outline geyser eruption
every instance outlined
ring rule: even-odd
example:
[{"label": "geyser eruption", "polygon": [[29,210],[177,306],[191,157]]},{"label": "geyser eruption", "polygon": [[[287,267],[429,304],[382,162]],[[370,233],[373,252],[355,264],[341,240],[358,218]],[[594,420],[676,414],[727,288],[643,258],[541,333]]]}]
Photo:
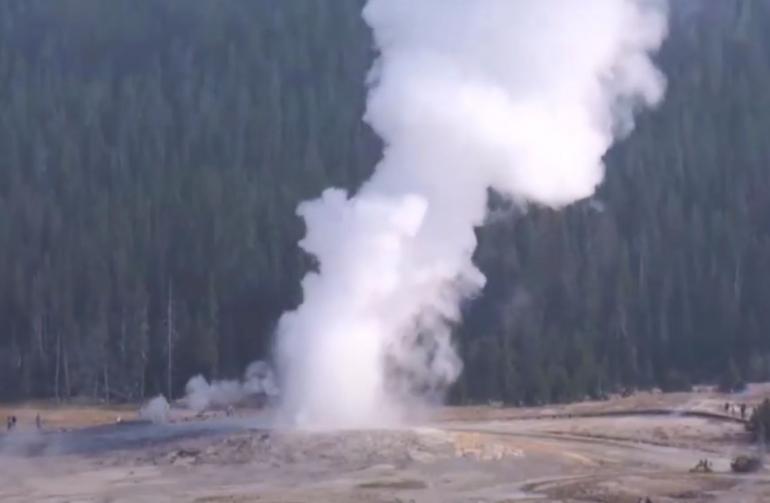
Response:
[{"label": "geyser eruption", "polygon": [[631,131],[634,110],[660,102],[665,82],[649,58],[660,46],[667,30],[665,4],[653,0],[369,0],[363,16],[373,30],[380,56],[369,76],[370,93],[365,119],[384,140],[385,152],[374,174],[353,197],[338,189],[327,189],[319,200],[303,203],[297,212],[306,220],[307,233],[300,246],[318,259],[319,269],[303,280],[304,303],[279,321],[277,355],[281,370],[284,410],[301,425],[320,427],[367,427],[398,419],[412,396],[438,395],[458,377],[462,366],[451,345],[450,328],[459,318],[459,303],[482,288],[485,279],[471,261],[476,244],[474,228],[484,223],[489,187],[519,203],[562,206],[591,195],[603,176],[602,158],[617,135]]}]

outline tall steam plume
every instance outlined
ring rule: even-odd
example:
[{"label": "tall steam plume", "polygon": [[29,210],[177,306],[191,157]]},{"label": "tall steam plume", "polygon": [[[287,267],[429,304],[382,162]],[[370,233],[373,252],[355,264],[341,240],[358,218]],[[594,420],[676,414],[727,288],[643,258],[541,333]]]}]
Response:
[{"label": "tall steam plume", "polygon": [[602,158],[617,136],[631,131],[634,110],[660,102],[665,82],[650,60],[650,53],[658,49],[666,34],[666,5],[657,0],[369,0],[363,16],[373,30],[380,56],[369,76],[370,93],[365,119],[382,138],[386,147],[375,173],[353,197],[341,190],[328,188],[318,200],[301,204],[298,212],[305,220],[308,232],[300,245],[319,260],[320,268],[303,280],[304,304],[280,319],[277,350],[286,410],[300,425],[320,427],[367,427],[397,420],[411,397],[436,396],[457,378],[462,366],[449,340],[451,325],[459,320],[459,303],[482,288],[485,278],[471,261],[476,244],[474,228],[484,223],[489,187],[517,201],[559,207],[591,195],[604,176]]}]

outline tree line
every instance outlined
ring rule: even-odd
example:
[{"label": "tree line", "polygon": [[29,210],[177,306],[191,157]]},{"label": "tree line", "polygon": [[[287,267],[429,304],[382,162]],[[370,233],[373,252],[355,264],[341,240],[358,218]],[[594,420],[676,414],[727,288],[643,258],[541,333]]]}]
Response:
[{"label": "tree line", "polygon": [[[363,123],[366,75],[374,57],[370,33],[360,17],[363,0],[110,0],[0,0],[0,399],[95,397],[131,401],[156,393],[179,394],[188,376],[231,377],[240,374],[250,360],[268,357],[278,316],[301,301],[299,281],[312,262],[296,246],[305,229],[294,208],[331,185],[353,190],[368,177],[381,152],[379,141]],[[607,180],[595,197],[558,212],[532,206],[522,211],[491,193],[489,222],[478,230],[480,244],[475,259],[490,280],[481,295],[467,304],[455,337],[466,367],[451,396],[456,403],[495,400],[530,403],[571,400],[628,387],[680,387],[696,381],[716,381],[731,371],[743,379],[770,379],[770,248],[770,34],[770,1],[672,2],[672,31],[658,59],[670,82],[666,100],[659,110],[639,117],[636,131],[607,154]]]}]

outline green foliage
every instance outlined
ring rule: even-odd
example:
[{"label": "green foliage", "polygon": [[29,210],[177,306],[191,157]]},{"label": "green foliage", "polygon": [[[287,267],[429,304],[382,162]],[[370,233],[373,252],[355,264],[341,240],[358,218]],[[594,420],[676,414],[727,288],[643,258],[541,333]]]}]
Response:
[{"label": "green foliage", "polygon": [[369,175],[378,145],[362,124],[365,73],[371,62],[369,33],[360,19],[360,2],[303,0],[288,2],[181,0],[60,0],[9,0],[0,2],[0,329],[0,399],[84,394],[130,399],[165,390],[170,359],[172,386],[179,391],[189,375],[230,376],[239,374],[250,360],[267,356],[275,322],[282,311],[296,305],[306,261],[295,244],[304,230],[294,211],[298,203],[330,185],[352,188]]},{"label": "green foliage", "polygon": [[[363,123],[366,73],[372,62],[370,35],[360,16],[363,0],[142,0],[7,0],[0,2],[0,399],[86,395],[128,400],[165,390],[171,361],[171,385],[177,392],[194,372],[223,377],[239,374],[250,360],[268,356],[277,318],[300,301],[299,282],[311,261],[295,246],[304,231],[295,206],[332,185],[354,190],[369,176],[382,148]],[[688,388],[690,382],[721,379],[733,390],[743,377],[766,376],[770,342],[762,327],[770,326],[770,89],[770,1],[719,0],[689,10],[690,2],[672,2],[672,32],[659,58],[669,81],[667,100],[659,110],[641,116],[635,132],[607,155],[607,180],[595,198],[561,211],[517,207],[492,193],[493,218],[479,231],[476,262],[489,278],[482,296],[464,307],[465,318],[456,335],[466,369],[451,397],[458,402],[536,403],[573,400],[636,387]]]},{"label": "green foliage", "polygon": [[669,370],[665,375],[664,379],[661,382],[661,390],[665,392],[687,392],[692,391],[692,384],[688,376],[675,370]]},{"label": "green foliage", "polygon": [[734,361],[731,360],[726,371],[720,379],[718,386],[718,391],[725,393],[730,393],[743,391],[746,387],[746,383],[742,377]]},{"label": "green foliage", "polygon": [[[468,307],[460,336],[466,368],[463,386],[471,395],[484,393],[475,346],[479,334],[496,333],[517,351],[518,366],[564,367],[571,382],[580,386],[575,395],[604,393],[635,386],[686,390],[690,383],[729,379],[728,388],[739,389],[745,377],[766,375],[761,355],[769,354],[770,340],[763,327],[770,326],[770,220],[770,143],[770,48],[766,27],[770,20],[770,1],[699,2],[697,9],[688,9],[685,2],[672,2],[671,33],[658,59],[668,79],[667,99],[658,110],[640,116],[635,132],[606,155],[607,179],[594,198],[559,211],[531,207],[524,213],[497,201],[496,218],[478,231],[480,245],[475,258],[488,280],[481,299]],[[527,373],[522,373],[524,389],[536,388]],[[510,299],[525,299],[516,310],[509,309]]]}]

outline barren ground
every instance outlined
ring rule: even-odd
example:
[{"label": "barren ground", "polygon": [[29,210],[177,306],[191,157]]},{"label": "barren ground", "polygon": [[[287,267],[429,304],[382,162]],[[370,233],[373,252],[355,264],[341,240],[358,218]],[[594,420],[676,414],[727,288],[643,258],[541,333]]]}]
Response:
[{"label": "barren ground", "polygon": [[[268,428],[267,414],[240,412],[239,417],[194,419],[177,414],[172,424],[156,425],[134,422],[135,413],[125,409],[44,406],[0,407],[2,417],[11,412],[20,417],[18,430],[0,434],[0,502],[155,502],[240,503],[253,502],[480,502],[553,501],[635,503],[643,496],[659,502],[770,502],[770,470],[748,475],[731,474],[729,464],[734,455],[757,453],[747,439],[738,414],[723,412],[724,402],[755,404],[770,394],[770,385],[754,385],[745,394],[725,396],[707,390],[683,394],[638,394],[631,397],[554,407],[523,409],[483,407],[445,408],[433,422],[408,428],[376,431],[314,432],[283,431]],[[713,462],[714,474],[693,474],[689,470],[702,458]],[[35,431],[34,418],[39,411],[45,422],[44,432]]]}]

